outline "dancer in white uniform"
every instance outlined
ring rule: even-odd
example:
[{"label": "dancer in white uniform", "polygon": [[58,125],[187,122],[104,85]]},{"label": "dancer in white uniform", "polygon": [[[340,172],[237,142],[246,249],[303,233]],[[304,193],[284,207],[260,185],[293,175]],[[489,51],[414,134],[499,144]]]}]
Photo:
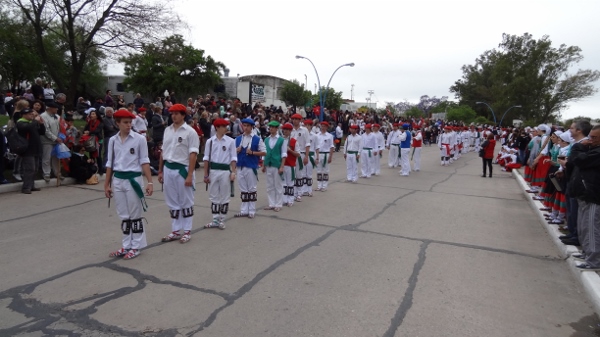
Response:
[{"label": "dancer in white uniform", "polygon": [[240,213],[235,214],[235,217],[243,217],[254,218],[256,210],[257,192],[257,188],[259,161],[260,157],[266,155],[266,148],[261,138],[253,133],[255,122],[250,118],[243,118],[241,122],[244,133],[236,138],[236,143],[238,176],[237,178],[241,194],[241,206]]},{"label": "dancer in white uniform", "polygon": [[211,202],[212,221],[204,226],[206,228],[214,228],[225,229],[224,220],[228,211],[230,198],[234,193],[233,189],[234,183],[237,173],[237,150],[234,139],[226,135],[229,123],[226,119],[219,118],[212,123],[217,133],[206,142],[203,160],[204,164],[204,182],[209,185],[209,198]]},{"label": "dancer in white uniform", "polygon": [[389,151],[388,156],[388,168],[395,168],[399,166],[400,154],[400,141],[399,136],[400,138],[401,133],[398,129],[399,123],[393,123],[392,125],[393,129],[390,133],[387,138],[387,142],[386,147]]},{"label": "dancer in white uniform", "polygon": [[148,149],[145,137],[131,131],[132,121],[136,116],[126,110],[122,110],[113,115],[120,132],[109,139],[108,144],[106,171],[107,178],[104,185],[105,195],[108,199],[114,196],[117,213],[121,220],[122,242],[122,248],[108,255],[112,257],[123,257],[123,259],[132,259],[139,255],[141,249],[147,245],[142,216],[142,210],[146,208],[143,191],[142,171],[147,180],[146,195],[151,196],[153,192],[153,183],[149,164]]},{"label": "dancer in white uniform", "polygon": [[451,127],[448,126],[444,127],[444,133],[438,136],[438,147],[440,148],[441,154],[441,166],[448,166],[451,152],[451,136],[449,132]]},{"label": "dancer in white uniform", "polygon": [[347,182],[356,182],[358,179],[358,164],[360,161],[361,140],[361,136],[357,134],[358,129],[359,129],[358,125],[351,125],[349,129],[350,129],[350,135],[348,135],[345,141],[344,148],[344,159],[346,160],[347,176]]},{"label": "dancer in white uniform", "polygon": [[[177,240],[183,243],[190,241],[194,214],[195,166],[199,149],[199,137],[195,130],[183,121],[186,114],[186,107],[181,104],[175,104],[169,109],[173,123],[165,129],[161,155],[159,164],[158,181],[163,184],[165,201],[169,209],[172,220],[172,232],[161,239],[164,243]],[[183,235],[179,232],[183,230]]]},{"label": "dancer in white uniform", "polygon": [[264,208],[266,210],[280,211],[283,204],[283,176],[285,160],[287,156],[287,141],[278,135],[278,130],[280,123],[276,121],[272,121],[268,123],[270,135],[269,137],[265,138],[266,154],[264,158],[264,164],[262,170],[266,175],[267,191],[269,206]]},{"label": "dancer in white uniform", "polygon": [[293,125],[289,123],[285,123],[282,127],[283,137],[288,142],[287,152],[287,156],[284,160],[284,170],[283,174],[284,180],[284,187],[283,206],[293,207],[295,199],[295,167],[297,164],[297,159],[300,155],[299,147],[296,140],[290,137],[291,132],[293,129]]},{"label": "dancer in white uniform", "polygon": [[411,124],[403,124],[402,129],[402,133],[400,136],[401,165],[401,169],[399,173],[403,176],[408,176],[410,172],[411,168],[410,163],[410,149],[411,145],[412,137],[411,133],[409,129]]},{"label": "dancer in white uniform", "polygon": [[413,170],[418,172],[419,170],[420,172],[421,158],[421,154],[423,139],[422,133],[419,126],[417,126],[416,129],[416,133],[412,140],[413,154],[411,155],[413,162]]},{"label": "dancer in white uniform", "polygon": [[295,171],[295,201],[300,202],[303,194],[306,190],[304,187],[305,184],[312,184],[312,170],[309,176],[305,168],[305,167],[309,162],[310,139],[309,130],[305,127],[301,125],[302,116],[299,114],[293,114],[291,118],[294,129],[292,131],[290,136],[295,139],[300,149],[301,156],[298,157]]},{"label": "dancer in white uniform", "polygon": [[373,132],[372,132],[376,140],[376,149],[374,153],[373,160],[374,165],[373,165],[371,173],[376,176],[380,175],[380,170],[382,154],[385,147],[385,139],[383,135],[380,131],[380,124],[373,124],[372,126]]},{"label": "dancer in white uniform", "polygon": [[328,122],[324,121],[320,123],[321,131],[317,136],[316,156],[316,166],[318,186],[316,190],[323,192],[327,190],[329,177],[329,166],[332,161],[333,153],[335,146],[333,142],[333,137],[327,130],[329,126]]},{"label": "dancer in white uniform", "polygon": [[362,157],[361,169],[362,173],[361,178],[370,178],[372,170],[371,168],[373,164],[373,152],[376,145],[376,140],[374,136],[371,132],[371,124],[365,124],[365,133],[361,137],[362,141],[361,150],[361,159]]}]

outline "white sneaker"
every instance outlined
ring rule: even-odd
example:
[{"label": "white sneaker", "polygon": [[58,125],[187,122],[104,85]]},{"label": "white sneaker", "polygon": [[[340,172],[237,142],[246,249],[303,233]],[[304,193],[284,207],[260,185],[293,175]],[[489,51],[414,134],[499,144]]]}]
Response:
[{"label": "white sneaker", "polygon": [[16,181],[21,182],[22,180],[22,179],[21,175],[17,173],[18,174],[13,174],[13,178],[14,177]]}]

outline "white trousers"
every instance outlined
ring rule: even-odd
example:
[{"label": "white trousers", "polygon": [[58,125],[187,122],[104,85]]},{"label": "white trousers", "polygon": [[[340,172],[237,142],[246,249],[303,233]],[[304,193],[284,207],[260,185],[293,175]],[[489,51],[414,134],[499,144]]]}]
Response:
[{"label": "white trousers", "polygon": [[[252,193],[257,192],[257,183],[258,179],[252,168],[244,167],[238,167],[237,171],[237,175],[238,185],[241,192],[248,193]],[[247,202],[242,202],[241,205],[240,213],[245,214],[250,214],[254,215],[256,211],[256,202],[252,201]]]},{"label": "white trousers", "polygon": [[[143,208],[140,199],[132,187],[130,182],[126,179],[113,178],[112,187],[114,198],[114,202],[117,214],[121,220],[141,220]],[[147,243],[145,231],[141,233],[134,233],[130,231],[128,235],[122,232],[122,247],[125,249],[140,249],[146,247]],[[141,176],[134,179],[143,187],[143,181]]]},{"label": "white trousers", "polygon": [[328,185],[329,175],[329,166],[328,160],[332,157],[330,157],[329,153],[319,153],[319,161],[316,168],[318,185],[318,189],[326,189]]},{"label": "white trousers", "polygon": [[347,178],[348,181],[356,182],[358,179],[358,169],[357,154],[352,154],[348,153],[346,156],[346,160]]},{"label": "white trousers", "polygon": [[288,166],[284,166],[284,174],[283,172],[284,182],[283,181],[284,188],[283,203],[288,204],[293,204],[295,200],[296,195],[295,188],[295,179],[292,179],[293,175],[295,178],[295,167]]},{"label": "white trousers", "polygon": [[[309,157],[308,165],[304,165],[303,176],[306,179],[306,183],[301,187],[302,193],[308,195],[312,195],[313,189],[312,190],[313,176],[314,167]],[[298,179],[298,176],[295,177]],[[314,159],[314,154],[313,157]]]},{"label": "white trousers", "polygon": [[[296,158],[295,175],[295,179],[298,181],[294,184],[296,185],[294,191],[295,196],[298,197],[302,196],[303,192],[307,190],[304,180],[305,177],[311,178],[312,174],[312,168],[309,175],[308,172],[308,167],[306,167],[310,165],[310,159],[307,165],[302,164],[304,168],[300,169],[300,161],[304,160],[305,153],[301,153],[301,155]],[[312,193],[312,188],[310,188],[310,189]]]},{"label": "white trousers", "polygon": [[[193,222],[193,208],[195,196],[193,188],[185,186],[185,179],[180,175],[178,170],[169,169],[165,165],[163,173],[163,185],[165,201],[170,210],[172,221],[172,231],[175,232],[182,230],[187,231],[191,231]],[[195,185],[195,172],[193,172],[194,176],[193,181],[193,186]]]},{"label": "white trousers", "polygon": [[283,181],[282,176],[278,173],[279,169],[278,167],[266,167],[266,174],[267,192],[269,207],[276,207],[281,208],[283,203]]},{"label": "white trousers", "polygon": [[230,172],[225,170],[219,170],[211,169],[209,176],[210,181],[209,188],[209,199],[211,202],[211,207],[213,218],[223,221],[228,211],[228,206],[231,196],[231,187]]},{"label": "white trousers", "polygon": [[407,175],[409,174],[411,169],[410,162],[410,148],[402,148],[400,149],[401,153],[401,169],[400,173],[403,175]]},{"label": "white trousers", "polygon": [[400,150],[398,145],[395,145],[391,144],[390,147],[388,155],[388,164],[389,168],[394,168],[399,166],[399,160],[398,156]]},{"label": "white trousers", "polygon": [[365,177],[370,177],[371,175],[372,170],[371,168],[373,160],[372,150],[364,150],[364,148],[361,152],[361,159],[362,157],[361,164],[361,168],[362,176]]},{"label": "white trousers", "polygon": [[373,157],[372,175],[380,175],[380,169],[382,154],[381,155],[381,150],[379,150],[377,155]]},{"label": "white trousers", "polygon": [[51,155],[52,150],[55,145],[49,144],[42,144],[42,167],[43,175],[48,176],[53,173],[58,177],[57,173],[60,168],[59,166],[59,162],[58,158]]},{"label": "white trousers", "polygon": [[413,163],[413,167],[414,171],[418,171],[420,170],[421,162],[421,153],[422,147],[415,147],[414,150]]}]

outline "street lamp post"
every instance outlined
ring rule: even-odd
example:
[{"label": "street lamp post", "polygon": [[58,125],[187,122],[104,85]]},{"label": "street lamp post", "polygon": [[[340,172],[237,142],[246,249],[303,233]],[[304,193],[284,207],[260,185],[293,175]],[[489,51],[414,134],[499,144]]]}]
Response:
[{"label": "street lamp post", "polygon": [[520,105],[515,105],[510,107],[505,111],[505,112],[502,117],[500,121],[500,127],[502,124],[503,118],[504,118],[508,111],[512,109],[513,108],[522,108],[522,106]]},{"label": "street lamp post", "polygon": [[494,124],[497,125],[497,122],[495,114],[493,110],[490,105],[484,102],[476,102],[476,104],[483,104],[487,106],[490,110],[492,113],[494,120]]},{"label": "street lamp post", "polygon": [[315,71],[317,78],[319,89],[319,95],[320,111],[319,120],[323,122],[324,112],[324,105],[328,89],[331,81],[336,72],[341,68],[345,66],[355,67],[353,66],[356,64],[352,63],[344,64],[340,66],[334,71],[329,80],[324,94],[321,86],[320,81],[319,75],[315,66],[313,62],[308,58],[301,56],[297,55],[295,59],[305,59],[309,61],[313,67]]}]

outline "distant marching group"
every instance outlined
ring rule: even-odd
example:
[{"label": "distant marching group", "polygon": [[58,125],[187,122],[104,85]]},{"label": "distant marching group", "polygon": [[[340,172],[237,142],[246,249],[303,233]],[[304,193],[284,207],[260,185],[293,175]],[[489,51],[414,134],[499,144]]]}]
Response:
[{"label": "distant marching group", "polygon": [[440,148],[441,166],[447,166],[460,158],[461,154],[465,154],[472,151],[479,152],[483,143],[492,132],[491,128],[484,130],[482,126],[475,126],[473,125],[469,127],[447,125],[443,129],[443,133],[438,136],[438,147]]}]

